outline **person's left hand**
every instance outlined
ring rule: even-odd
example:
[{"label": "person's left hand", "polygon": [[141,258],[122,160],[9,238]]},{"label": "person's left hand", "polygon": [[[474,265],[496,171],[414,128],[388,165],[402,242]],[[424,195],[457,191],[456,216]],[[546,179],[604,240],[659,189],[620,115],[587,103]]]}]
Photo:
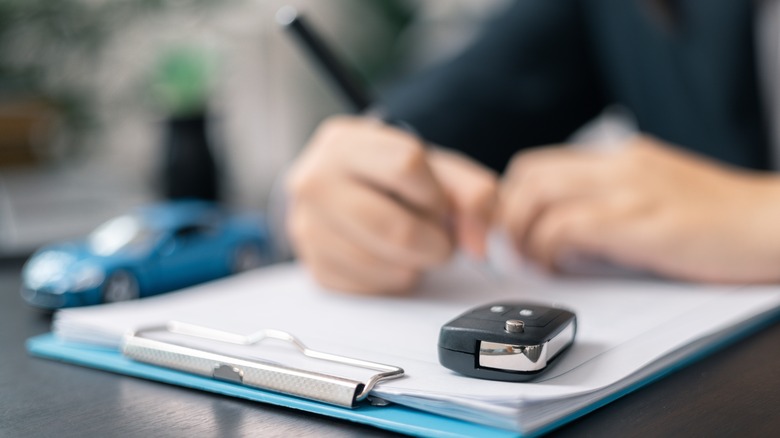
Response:
[{"label": "person's left hand", "polygon": [[631,139],[626,147],[612,152],[601,152],[549,147],[519,153],[509,166],[502,183],[498,220],[522,254],[549,269],[555,269],[557,261],[571,253],[597,256],[618,264],[681,279],[714,282],[768,282],[780,280],[780,177],[736,169],[673,148],[649,137],[638,136]]}]

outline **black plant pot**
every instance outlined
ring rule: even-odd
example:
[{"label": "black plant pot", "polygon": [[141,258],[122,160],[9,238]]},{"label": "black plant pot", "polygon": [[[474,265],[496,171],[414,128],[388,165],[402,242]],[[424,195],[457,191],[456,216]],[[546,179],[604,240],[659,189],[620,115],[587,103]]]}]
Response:
[{"label": "black plant pot", "polygon": [[188,117],[174,118],[167,120],[165,126],[166,131],[164,143],[165,153],[162,172],[163,195],[168,199],[200,199],[219,201],[219,178],[218,171],[210,145],[207,133],[207,124],[208,118],[204,115],[194,115]]}]

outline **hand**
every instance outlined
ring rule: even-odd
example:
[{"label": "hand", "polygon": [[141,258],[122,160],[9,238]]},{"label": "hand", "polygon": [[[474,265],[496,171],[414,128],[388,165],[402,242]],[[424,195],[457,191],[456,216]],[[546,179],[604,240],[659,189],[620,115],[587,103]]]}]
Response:
[{"label": "hand", "polygon": [[545,148],[518,154],[511,163],[501,188],[498,220],[508,232],[521,253],[550,269],[555,269],[557,261],[571,253],[592,255],[605,258],[615,263],[681,279],[711,282],[770,282],[780,280],[780,178],[727,167],[697,156],[677,150],[649,137],[639,136],[630,140],[625,148],[611,152],[600,152],[554,148]]},{"label": "hand", "polygon": [[497,193],[497,183],[494,175],[470,160],[448,152],[427,150],[418,138],[371,119],[338,117],[323,123],[291,171],[287,185],[291,201],[288,219],[288,230],[296,253],[323,286],[342,291],[370,293],[393,293],[406,291],[413,287],[424,270],[445,262],[452,255],[456,242],[477,255],[484,254],[484,240]]}]

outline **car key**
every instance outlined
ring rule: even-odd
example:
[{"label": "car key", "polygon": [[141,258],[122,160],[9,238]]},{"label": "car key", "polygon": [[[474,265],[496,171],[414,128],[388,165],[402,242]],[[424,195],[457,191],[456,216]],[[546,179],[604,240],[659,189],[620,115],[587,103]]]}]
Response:
[{"label": "car key", "polygon": [[517,302],[499,302],[478,307],[464,313],[442,326],[438,344],[439,361],[444,366],[466,376],[494,380],[521,382],[533,379],[547,369],[549,364],[573,343],[576,331],[576,315],[566,310],[533,303]]}]

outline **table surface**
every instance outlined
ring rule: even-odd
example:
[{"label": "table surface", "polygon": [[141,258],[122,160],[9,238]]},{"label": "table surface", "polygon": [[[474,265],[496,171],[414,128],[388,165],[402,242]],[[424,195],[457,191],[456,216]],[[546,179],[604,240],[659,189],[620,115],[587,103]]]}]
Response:
[{"label": "table surface", "polygon": [[[180,436],[361,436],[394,436],[385,431],[290,409],[275,407],[30,357],[25,353],[24,340],[31,336],[48,331],[51,317],[25,305],[18,295],[20,260],[1,260],[0,265],[0,437],[56,436],[61,438],[91,436],[157,437]],[[757,333],[661,379],[553,432],[551,436],[570,437],[597,436],[774,436],[780,428],[780,324],[775,322]]]}]

